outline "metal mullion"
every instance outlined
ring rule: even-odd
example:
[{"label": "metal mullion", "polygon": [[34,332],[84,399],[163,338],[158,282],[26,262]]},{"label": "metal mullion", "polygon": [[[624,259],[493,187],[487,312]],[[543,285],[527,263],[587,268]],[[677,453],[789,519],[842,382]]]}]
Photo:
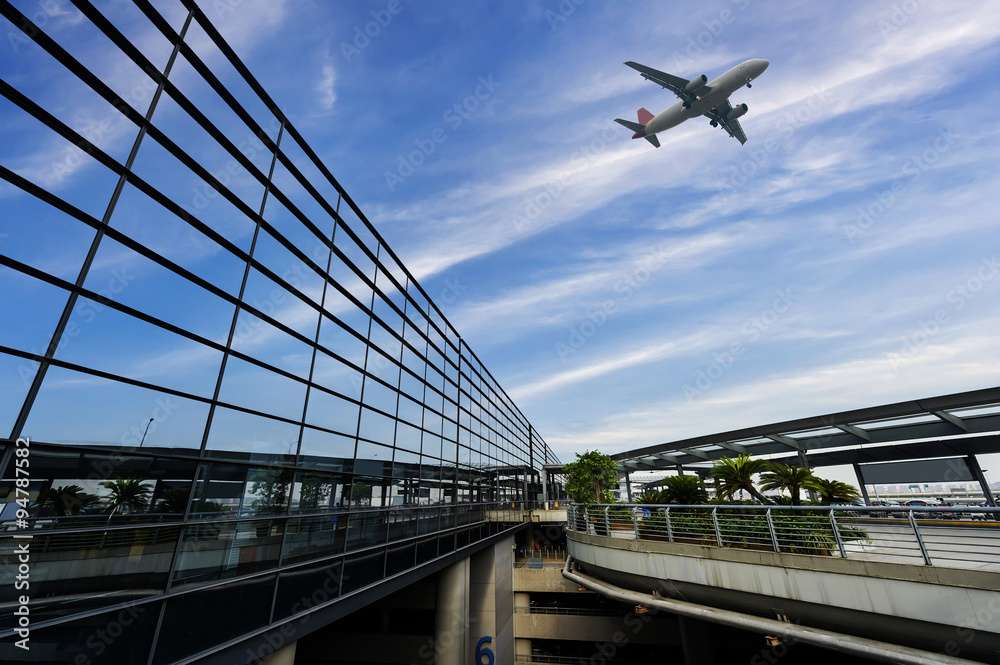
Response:
[{"label": "metal mullion", "polygon": [[[162,81],[153,94],[145,116],[144,124],[140,126],[126,162],[118,180],[87,254],[80,268],[75,284],[79,288],[83,286],[104,236],[104,229],[110,226],[110,221],[145,134],[145,129],[154,112],[163,90]],[[79,296],[78,291],[71,291],[38,369],[35,374],[13,427],[10,438],[15,439],[20,436],[49,367],[56,352]],[[176,59],[177,49],[175,48],[168,59],[164,72],[169,73]],[[185,33],[190,23],[191,17],[190,12],[181,31]]]}]

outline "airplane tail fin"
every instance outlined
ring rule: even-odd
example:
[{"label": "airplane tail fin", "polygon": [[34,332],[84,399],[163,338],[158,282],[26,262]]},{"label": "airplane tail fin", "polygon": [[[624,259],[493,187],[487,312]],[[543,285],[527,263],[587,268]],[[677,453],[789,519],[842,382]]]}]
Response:
[{"label": "airplane tail fin", "polygon": [[660,144],[658,139],[656,135],[648,135],[643,137],[651,143],[654,147],[659,148]]},{"label": "airplane tail fin", "polygon": [[615,122],[629,129],[634,132],[639,132],[644,129],[644,125],[637,123],[617,118],[616,117]]},{"label": "airplane tail fin", "polygon": [[654,114],[653,114],[645,108],[640,108],[637,113],[639,123],[644,126],[650,122],[654,118]]}]

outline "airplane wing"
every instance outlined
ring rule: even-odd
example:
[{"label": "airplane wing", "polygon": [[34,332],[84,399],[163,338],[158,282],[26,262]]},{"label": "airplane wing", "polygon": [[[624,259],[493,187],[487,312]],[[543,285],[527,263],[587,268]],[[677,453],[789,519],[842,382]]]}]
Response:
[{"label": "airplane wing", "polygon": [[631,61],[626,61],[624,64],[638,71],[646,79],[652,81],[673,92],[679,97],[684,100],[688,100],[692,95],[685,91],[685,87],[689,84],[689,80],[669,74],[641,64]]},{"label": "airplane wing", "polygon": [[730,136],[735,138],[742,144],[746,144],[747,138],[738,120],[738,119],[725,120],[726,116],[733,108],[728,100],[724,100],[711,111],[704,114],[703,115],[717,122]]}]

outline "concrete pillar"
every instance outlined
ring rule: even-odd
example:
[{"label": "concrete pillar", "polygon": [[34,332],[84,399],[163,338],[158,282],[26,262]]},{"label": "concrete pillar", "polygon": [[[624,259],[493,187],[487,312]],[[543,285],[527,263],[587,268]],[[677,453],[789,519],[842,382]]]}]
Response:
[{"label": "concrete pillar", "polygon": [[466,665],[466,646],[468,642],[469,608],[469,582],[470,562],[467,557],[444,569],[439,575],[437,585],[437,597],[435,623],[435,639],[436,665]]},{"label": "concrete pillar", "polygon": [[297,642],[293,642],[286,645],[277,651],[266,657],[260,660],[261,665],[294,665]]},{"label": "concrete pillar", "polygon": [[523,660],[529,660],[532,652],[532,645],[530,639],[517,638],[515,641],[515,660],[519,659],[523,656]]},{"label": "concrete pillar", "polygon": [[706,622],[678,615],[677,617],[685,665],[714,665],[716,661],[710,628]]}]

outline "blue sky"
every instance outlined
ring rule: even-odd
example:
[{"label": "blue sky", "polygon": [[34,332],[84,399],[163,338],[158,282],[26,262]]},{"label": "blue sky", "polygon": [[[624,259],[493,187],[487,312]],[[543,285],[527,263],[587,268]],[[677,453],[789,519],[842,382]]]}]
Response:
[{"label": "blue sky", "polygon": [[[613,452],[674,439],[859,407],[996,386],[1000,367],[1000,227],[997,219],[1000,86],[1000,7],[982,2],[756,2],[605,3],[575,0],[496,3],[410,1],[337,3],[263,1],[203,3],[208,15],[562,460],[588,447]],[[748,104],[745,147],[699,118],[663,134],[658,151],[612,122],[615,117],[634,120],[640,106],[657,114],[676,100],[620,63],[631,59],[682,77],[716,76],[749,57],[770,59],[768,72],[731,100]],[[99,137],[108,150],[126,151],[130,141],[110,126]],[[136,74],[93,56],[125,91]],[[161,36],[139,33],[130,36],[166,53]],[[165,14],[180,17],[173,3],[162,2]]]}]

